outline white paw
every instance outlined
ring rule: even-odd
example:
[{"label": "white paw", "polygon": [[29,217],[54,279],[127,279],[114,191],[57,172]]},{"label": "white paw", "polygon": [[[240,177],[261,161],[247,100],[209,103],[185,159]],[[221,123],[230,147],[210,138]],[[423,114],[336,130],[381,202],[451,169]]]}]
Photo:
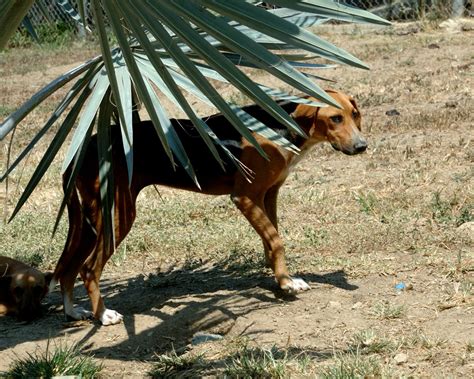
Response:
[{"label": "white paw", "polygon": [[119,313],[115,311],[110,309],[106,309],[102,315],[100,316],[100,320],[102,324],[104,326],[117,324],[121,322],[123,318],[123,316]]},{"label": "white paw", "polygon": [[93,318],[93,313],[81,307],[74,307],[66,312],[66,315],[76,320],[85,320]]},{"label": "white paw", "polygon": [[281,288],[287,292],[291,294],[293,294],[304,291],[308,290],[311,288],[303,279],[299,278],[291,278],[291,281],[282,286]]}]

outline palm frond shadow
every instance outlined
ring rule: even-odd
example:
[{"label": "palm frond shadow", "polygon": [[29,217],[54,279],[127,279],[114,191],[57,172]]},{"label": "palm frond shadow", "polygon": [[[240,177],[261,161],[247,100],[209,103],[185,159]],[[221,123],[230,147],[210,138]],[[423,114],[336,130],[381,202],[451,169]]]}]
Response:
[{"label": "palm frond shadow", "polygon": [[[107,297],[107,304],[113,309],[119,309],[125,314],[124,321],[129,338],[117,346],[92,350],[91,353],[98,357],[109,356],[112,350],[130,351],[138,346],[147,347],[155,353],[162,353],[185,347],[196,332],[204,331],[225,334],[232,326],[236,319],[258,309],[275,307],[286,301],[296,301],[297,297],[284,294],[277,286],[270,271],[265,269],[263,263],[246,260],[242,261],[231,255],[217,262],[188,262],[185,269],[173,269],[148,276],[141,276],[129,281],[125,287],[113,289],[114,283],[105,283],[107,292],[115,292]],[[330,284],[348,290],[354,290],[358,287],[348,283],[342,270],[322,275],[304,275],[305,279],[314,284],[319,283]],[[133,314],[149,315],[162,320],[156,326],[137,333],[134,326],[135,320]],[[273,330],[259,330],[258,333],[271,333]],[[138,357],[123,356],[124,359],[137,359]],[[162,312],[165,307],[168,311]],[[95,332],[91,330],[90,336]],[[86,342],[88,337],[81,342]]]},{"label": "palm frond shadow", "polygon": [[[125,360],[152,359],[154,354],[166,352],[186,346],[196,332],[203,331],[225,334],[231,329],[236,319],[253,311],[277,306],[286,301],[297,301],[297,296],[284,295],[278,288],[269,270],[264,268],[263,262],[241,259],[232,254],[219,261],[208,262],[190,261],[178,269],[174,268],[146,276],[142,274],[127,280],[103,279],[101,283],[107,306],[124,314],[124,323],[128,336],[126,340],[120,343],[98,348],[93,347],[90,340],[102,327],[98,323],[93,324],[83,337],[73,338],[82,328],[67,329],[68,337],[76,340],[83,346],[90,346],[86,350],[98,358],[112,357]],[[0,336],[6,330],[7,338],[0,338],[0,351],[27,341],[39,341],[64,335],[64,321],[60,305],[61,301],[59,292],[55,291],[49,298],[49,312],[45,317],[30,324],[19,324],[11,318],[0,318]],[[348,283],[342,270],[321,275],[302,275],[311,284],[324,283],[348,290],[353,290],[357,287]],[[89,301],[81,282],[77,281],[76,296],[79,305],[89,308]],[[136,315],[147,316],[151,325],[138,325]],[[259,330],[258,333],[271,333],[271,330]],[[11,333],[15,328],[19,332]]]}]

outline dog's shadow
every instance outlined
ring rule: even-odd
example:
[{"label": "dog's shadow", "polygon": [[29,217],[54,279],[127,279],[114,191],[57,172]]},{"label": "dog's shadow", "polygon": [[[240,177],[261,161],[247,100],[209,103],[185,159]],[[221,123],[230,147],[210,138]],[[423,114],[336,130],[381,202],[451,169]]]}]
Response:
[{"label": "dog's shadow", "polygon": [[[109,329],[92,322],[75,328],[65,322],[59,305],[61,301],[59,290],[48,296],[49,312],[41,319],[28,324],[21,324],[9,317],[0,317],[0,351],[28,341],[42,341],[66,335],[68,341],[73,340],[87,347],[87,351],[99,358],[112,358],[124,360],[151,359],[154,354],[184,347],[196,332],[207,332],[227,334],[237,318],[259,309],[277,306],[286,301],[298,301],[297,297],[285,295],[277,287],[272,275],[254,262],[244,263],[227,258],[212,264],[208,262],[192,262],[179,269],[171,269],[156,274],[146,275],[142,274],[127,280],[103,279],[101,283],[107,307],[123,312],[126,335],[121,343],[99,344],[92,343],[95,335]],[[347,290],[354,290],[358,287],[348,283],[344,271],[337,271],[321,275],[304,274],[304,279],[314,287],[318,284],[330,285]],[[76,296],[79,304],[89,308],[88,299],[81,283],[77,283]]]}]

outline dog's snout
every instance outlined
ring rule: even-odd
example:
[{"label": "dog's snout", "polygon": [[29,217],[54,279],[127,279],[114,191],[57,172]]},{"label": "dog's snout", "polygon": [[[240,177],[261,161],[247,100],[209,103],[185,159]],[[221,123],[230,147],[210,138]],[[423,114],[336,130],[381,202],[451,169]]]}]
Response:
[{"label": "dog's snout", "polygon": [[356,153],[360,153],[364,152],[367,148],[367,142],[364,140],[360,139],[355,145],[354,148]]}]

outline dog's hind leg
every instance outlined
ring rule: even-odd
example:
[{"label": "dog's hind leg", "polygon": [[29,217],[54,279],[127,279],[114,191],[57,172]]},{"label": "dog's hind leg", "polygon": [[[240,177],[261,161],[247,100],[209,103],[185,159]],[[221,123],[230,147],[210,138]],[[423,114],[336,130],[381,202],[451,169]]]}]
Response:
[{"label": "dog's hind leg", "polygon": [[79,320],[91,317],[93,314],[80,307],[74,307],[74,283],[80,268],[88,256],[93,250],[96,243],[97,236],[93,228],[84,216],[77,192],[74,189],[67,203],[69,226],[68,235],[63,252],[56,266],[50,286],[51,291],[55,287],[55,283],[59,282],[61,287],[65,316],[70,318]]},{"label": "dog's hind leg", "polygon": [[66,266],[60,266],[61,260],[58,264],[58,267],[61,267],[60,272],[57,268],[55,275],[59,277],[63,299],[64,308],[64,312],[67,317],[78,320],[90,318],[93,314],[81,307],[74,307],[74,298],[73,293],[75,280],[81,267],[87,258],[93,251],[97,243],[97,236],[91,225],[84,221],[81,230],[76,234],[74,238],[79,240],[79,243],[75,243],[74,246],[69,246],[69,250],[66,252],[70,255]]},{"label": "dog's hind leg", "polygon": [[[115,250],[111,244],[108,252],[104,246],[103,229],[99,233],[98,243],[95,249],[82,266],[80,272],[89,296],[92,306],[92,310],[94,317],[100,321],[103,325],[111,325],[119,323],[123,319],[122,315],[114,310],[106,308],[102,297],[100,291],[99,283],[102,272],[105,265]],[[115,205],[115,229],[116,247],[120,246],[119,245],[129,232],[133,224],[136,215],[135,200],[136,196],[131,195],[128,186],[116,191]]]}]

